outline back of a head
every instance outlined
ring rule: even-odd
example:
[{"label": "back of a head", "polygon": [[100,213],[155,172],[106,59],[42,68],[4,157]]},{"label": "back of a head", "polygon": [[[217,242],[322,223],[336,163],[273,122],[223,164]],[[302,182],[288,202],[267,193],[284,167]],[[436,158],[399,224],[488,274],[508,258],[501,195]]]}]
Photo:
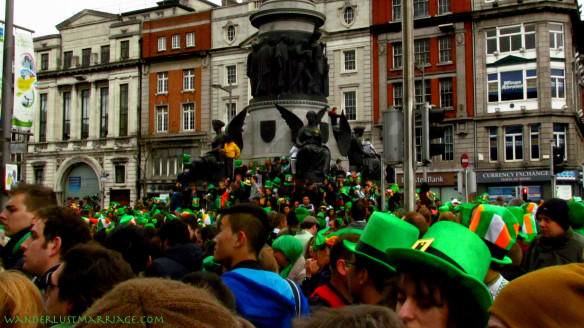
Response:
[{"label": "back of a head", "polygon": [[45,207],[53,207],[58,205],[56,194],[51,188],[42,185],[36,184],[20,184],[11,190],[11,195],[24,194],[26,195],[24,203],[26,207],[29,212],[33,212]]},{"label": "back of a head", "polygon": [[[6,324],[6,319],[16,319],[17,315],[23,321],[25,317],[34,318],[38,318],[43,312],[43,302],[38,288],[25,276],[21,273],[16,271],[5,271],[0,273],[0,320]],[[15,323],[9,327],[22,327],[31,328],[39,326],[38,319],[36,323]]]},{"label": "back of a head", "polygon": [[179,220],[172,220],[164,223],[161,227],[159,231],[160,240],[163,244],[166,240],[169,247],[189,243],[190,237],[187,225]]},{"label": "back of a head", "polygon": [[117,251],[123,256],[124,260],[130,264],[134,273],[137,274],[145,270],[149,256],[148,242],[143,229],[134,225],[127,225],[116,228],[108,235],[104,245],[108,248]]},{"label": "back of a head", "polygon": [[420,232],[419,236],[421,237],[425,234],[428,229],[428,224],[426,218],[421,214],[420,213],[411,211],[412,212],[406,212],[404,216],[404,220],[409,223],[417,227]]},{"label": "back of a head", "polygon": [[352,207],[351,210],[351,215],[353,220],[357,221],[361,221],[365,219],[366,213],[366,209],[367,207],[361,202],[355,202]]},{"label": "back of a head", "polygon": [[[216,298],[207,291],[193,287],[181,282],[157,278],[137,278],[119,284],[111,291],[98,300],[83,314],[87,317],[111,317],[144,316],[150,318],[154,322],[149,327],[249,327],[249,323],[235,316],[223,306],[219,302]],[[95,322],[81,323],[76,327],[102,327],[103,325]]]},{"label": "back of a head", "polygon": [[228,216],[232,232],[235,233],[240,231],[244,231],[249,242],[250,249],[257,255],[267,240],[270,229],[267,213],[260,206],[250,203],[244,203],[221,210],[221,216],[220,220]]},{"label": "back of a head", "polygon": [[122,257],[118,252],[106,248],[94,242],[79,245],[71,249],[64,257],[64,266],[58,280],[59,294],[59,299],[70,301],[73,305],[69,315],[79,315],[88,308],[91,304],[113,288],[119,283],[134,277],[131,267]]},{"label": "back of a head", "polygon": [[522,199],[518,198],[514,198],[509,201],[508,206],[521,206],[525,203]]},{"label": "back of a head", "polygon": [[363,305],[353,305],[336,308],[321,308],[313,313],[311,317],[305,317],[295,320],[293,326],[295,328],[334,328],[338,327],[359,328],[403,328],[405,327],[395,312],[387,307],[383,306],[362,304]]},{"label": "back of a head", "polygon": [[336,262],[341,259],[348,261],[352,258],[352,252],[343,245],[343,240],[347,240],[351,242],[358,243],[359,239],[360,239],[360,235],[356,233],[346,233],[339,236],[332,247],[330,251],[330,268],[333,275],[337,272],[336,269]]},{"label": "back of a head", "polygon": [[57,237],[60,237],[61,241],[60,251],[61,257],[77,244],[88,242],[91,238],[90,232],[87,224],[74,209],[62,207],[44,207],[39,210],[38,215],[40,220],[44,222],[44,233],[45,241],[49,241],[53,240]]},{"label": "back of a head", "polygon": [[215,296],[221,303],[224,306],[234,314],[236,310],[236,303],[235,298],[232,292],[222,280],[220,276],[211,272],[200,271],[198,272],[193,272],[186,275],[182,278],[182,281],[195,287],[203,289]]}]

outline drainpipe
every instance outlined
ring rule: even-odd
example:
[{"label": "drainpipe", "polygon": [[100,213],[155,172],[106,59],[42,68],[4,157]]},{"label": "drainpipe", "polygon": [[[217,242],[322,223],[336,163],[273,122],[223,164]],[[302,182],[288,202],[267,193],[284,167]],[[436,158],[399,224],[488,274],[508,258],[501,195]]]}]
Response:
[{"label": "drainpipe", "polygon": [[[143,61],[140,59],[138,67],[139,75],[138,77],[139,89],[137,109],[138,113],[138,121],[137,144],[137,171],[136,190],[138,199],[144,196],[142,192],[141,160],[141,152],[142,148],[141,141],[141,131],[142,133],[141,124],[141,120],[142,102],[141,98],[142,92],[142,69]],[[142,52],[142,37],[139,41],[139,45],[140,57]]]}]

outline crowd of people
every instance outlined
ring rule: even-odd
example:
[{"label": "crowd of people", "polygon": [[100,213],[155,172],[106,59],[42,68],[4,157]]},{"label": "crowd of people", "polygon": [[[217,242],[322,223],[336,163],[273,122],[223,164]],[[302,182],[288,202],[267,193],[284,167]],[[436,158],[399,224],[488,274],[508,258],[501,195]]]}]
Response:
[{"label": "crowd of people", "polygon": [[[321,183],[296,179],[286,156],[262,161],[234,161],[233,178],[202,183],[178,183],[168,199],[155,198],[138,200],[134,205],[113,203],[102,209],[96,201],[59,207],[55,192],[46,186],[22,184],[11,190],[10,198],[0,216],[0,225],[8,239],[1,243],[0,301],[1,327],[99,327],[110,326],[165,327],[527,327],[578,327],[583,322],[584,284],[584,203],[578,197],[568,201],[554,198],[535,203],[512,198],[508,203],[485,194],[470,203],[441,202],[425,183],[419,186],[415,212],[404,211],[398,185],[382,190],[372,181],[363,181],[358,173],[343,168],[341,160],[331,166],[330,175]],[[387,211],[380,211],[383,198]]]}]

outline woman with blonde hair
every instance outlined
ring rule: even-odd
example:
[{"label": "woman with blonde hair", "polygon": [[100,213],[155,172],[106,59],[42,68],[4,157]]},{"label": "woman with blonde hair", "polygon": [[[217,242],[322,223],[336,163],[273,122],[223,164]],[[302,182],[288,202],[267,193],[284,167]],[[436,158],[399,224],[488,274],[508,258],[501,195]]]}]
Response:
[{"label": "woman with blonde hair", "polygon": [[39,290],[29,279],[19,272],[10,270],[8,271],[0,272],[0,320],[4,323],[8,323],[9,327],[22,328],[34,328],[39,327],[40,317],[43,311],[43,304]]}]

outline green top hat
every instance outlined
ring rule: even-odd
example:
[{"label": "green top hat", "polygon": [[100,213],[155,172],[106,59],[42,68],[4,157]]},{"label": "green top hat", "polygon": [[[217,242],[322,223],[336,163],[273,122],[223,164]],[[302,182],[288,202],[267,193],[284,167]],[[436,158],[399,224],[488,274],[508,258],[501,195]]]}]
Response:
[{"label": "green top hat", "polygon": [[302,224],[305,218],[310,215],[309,210],[304,207],[297,207],[295,210],[295,214],[298,219],[299,223]]},{"label": "green top hat", "polygon": [[191,155],[187,154],[183,154],[182,161],[183,165],[190,165],[191,163]]},{"label": "green top hat", "polygon": [[504,264],[509,264],[513,261],[506,255],[516,240],[516,231],[514,225],[516,222],[515,216],[507,208],[500,206],[483,204],[485,205],[479,205],[472,218],[470,224],[469,229],[475,233],[484,240],[491,253],[491,260],[497,263]]},{"label": "green top hat", "polygon": [[294,183],[293,176],[291,174],[287,174],[285,175],[284,186],[292,186]]},{"label": "green top hat", "polygon": [[266,180],[264,184],[264,188],[271,189],[273,188],[273,185],[271,181],[270,180]]},{"label": "green top hat", "polygon": [[242,167],[243,164],[241,163],[243,163],[242,160],[238,160],[240,159],[236,160],[235,161],[235,168],[239,168]]},{"label": "green top hat", "polygon": [[194,197],[192,201],[192,206],[195,208],[199,208],[200,206],[200,198],[196,197]]},{"label": "green top hat", "polygon": [[468,301],[474,301],[484,312],[484,323],[488,320],[488,309],[492,302],[492,296],[483,281],[490,265],[491,259],[489,249],[478,236],[467,228],[455,222],[447,221],[439,221],[431,226],[425,235],[408,249],[391,249],[387,252],[390,259],[395,264],[398,271],[433,269],[441,273],[451,281],[470,293]]},{"label": "green top hat", "polygon": [[281,184],[281,179],[279,177],[275,177],[272,182],[273,186],[275,187],[279,187]]},{"label": "green top hat", "polygon": [[209,184],[209,185],[207,189],[209,190],[216,189],[214,185],[213,184]]},{"label": "green top hat", "polygon": [[575,201],[571,201],[567,203],[569,208],[569,217],[570,223],[572,227],[577,228],[584,226],[584,203]]},{"label": "green top hat", "polygon": [[389,213],[377,212],[373,212],[361,236],[359,243],[353,243],[347,240],[343,241],[348,250],[366,257],[376,262],[385,266],[394,273],[396,269],[392,266],[386,251],[391,248],[409,248],[417,239],[420,231],[413,225]]}]

